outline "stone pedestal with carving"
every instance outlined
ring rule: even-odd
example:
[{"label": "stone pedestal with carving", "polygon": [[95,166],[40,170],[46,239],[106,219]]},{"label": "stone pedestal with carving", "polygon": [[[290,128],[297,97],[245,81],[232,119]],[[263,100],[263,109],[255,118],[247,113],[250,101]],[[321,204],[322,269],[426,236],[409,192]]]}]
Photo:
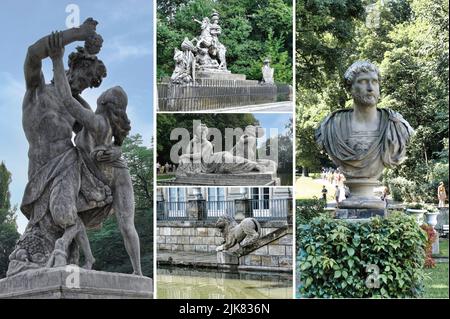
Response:
[{"label": "stone pedestal with carving", "polygon": [[0,280],[0,299],[10,298],[21,299],[149,299],[153,298],[153,280],[147,277],[116,273],[112,273],[100,271],[87,270],[71,265],[72,266],[53,268],[45,268],[33,270],[29,270],[7,278]]}]

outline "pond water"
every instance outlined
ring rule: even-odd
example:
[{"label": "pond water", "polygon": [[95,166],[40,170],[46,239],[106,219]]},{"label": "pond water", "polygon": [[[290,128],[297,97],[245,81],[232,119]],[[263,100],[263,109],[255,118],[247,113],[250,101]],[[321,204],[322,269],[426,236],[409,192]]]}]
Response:
[{"label": "pond water", "polygon": [[291,299],[293,291],[291,274],[263,273],[239,272],[240,273],[214,270],[204,270],[180,268],[159,268],[157,272],[157,298],[162,299],[248,299],[252,298],[263,299]]}]

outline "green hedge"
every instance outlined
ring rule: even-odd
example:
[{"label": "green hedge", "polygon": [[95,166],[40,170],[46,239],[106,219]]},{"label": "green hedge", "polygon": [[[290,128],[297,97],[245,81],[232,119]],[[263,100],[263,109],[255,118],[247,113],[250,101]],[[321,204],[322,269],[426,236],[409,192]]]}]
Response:
[{"label": "green hedge", "polygon": [[[296,200],[296,223],[297,227],[300,225],[309,223],[313,218],[317,217],[321,214],[325,212],[326,201],[322,199],[318,199],[316,196],[312,199],[302,199]],[[298,232],[297,233],[297,241],[299,241]]]},{"label": "green hedge", "polygon": [[[421,230],[413,218],[397,212],[384,219],[375,218],[365,223],[352,223],[341,220],[336,220],[322,215],[312,220],[309,224],[301,225],[297,229],[299,239],[297,243],[299,251],[297,259],[297,266],[300,280],[299,287],[299,295],[304,298],[350,298],[398,298],[419,297],[423,291],[423,284],[424,274],[423,267],[425,255],[424,250],[427,239],[425,232]],[[365,267],[378,267],[379,271],[377,275]]]}]

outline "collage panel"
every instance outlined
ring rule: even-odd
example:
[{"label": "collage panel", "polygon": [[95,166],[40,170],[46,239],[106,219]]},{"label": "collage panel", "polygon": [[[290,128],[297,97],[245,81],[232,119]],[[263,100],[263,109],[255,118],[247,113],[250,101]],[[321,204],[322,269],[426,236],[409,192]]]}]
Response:
[{"label": "collage panel", "polygon": [[268,0],[247,1],[205,0],[191,0],[178,2],[158,1],[157,16],[157,108],[158,112],[288,112],[293,113],[293,64],[292,1]]},{"label": "collage panel", "polygon": [[157,187],[157,298],[171,299],[292,299],[293,273],[292,239],[293,175],[293,30],[292,1],[231,1],[194,0],[176,4],[159,1],[157,11],[157,97],[155,173]]},{"label": "collage panel", "polygon": [[151,1],[121,2],[79,0],[72,3],[40,1],[6,1],[1,4],[0,21],[4,34],[9,49],[2,51],[0,78],[1,139],[0,178],[0,299],[104,299],[153,298],[154,246],[153,233],[153,135],[152,93],[153,6]]},{"label": "collage panel", "polygon": [[296,298],[448,298],[449,277],[448,272],[448,109],[448,2],[423,0],[373,1],[333,1],[297,0],[296,5],[296,157],[297,172],[295,188],[296,208]]},{"label": "collage panel", "polygon": [[292,299],[293,271],[292,262],[293,240],[292,229],[293,211],[292,188],[288,187],[158,187],[157,192],[157,299]]}]

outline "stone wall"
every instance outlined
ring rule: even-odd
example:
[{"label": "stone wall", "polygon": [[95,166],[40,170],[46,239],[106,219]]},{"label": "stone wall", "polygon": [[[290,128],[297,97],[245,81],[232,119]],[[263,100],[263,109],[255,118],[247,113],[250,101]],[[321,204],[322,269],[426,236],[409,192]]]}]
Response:
[{"label": "stone wall", "polygon": [[[217,246],[222,244],[223,238],[213,222],[209,221],[158,221],[157,234],[157,245],[158,251],[185,252],[210,253],[215,253]],[[244,266],[277,267],[275,268],[292,269],[292,248],[293,238],[292,234],[287,234],[282,237],[267,245],[260,248],[248,255],[240,258],[240,264]],[[261,236],[262,237],[274,231],[280,227],[285,226],[286,222],[264,221],[260,222],[262,227]]]}]

